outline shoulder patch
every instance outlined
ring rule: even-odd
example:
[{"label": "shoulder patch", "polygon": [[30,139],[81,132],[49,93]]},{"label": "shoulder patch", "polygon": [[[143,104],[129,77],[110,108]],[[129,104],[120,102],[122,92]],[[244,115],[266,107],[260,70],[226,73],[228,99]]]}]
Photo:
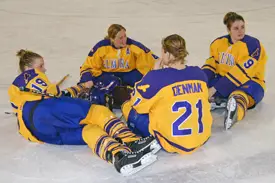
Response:
[{"label": "shoulder patch", "polygon": [[28,83],[31,80],[38,75],[35,71],[36,70],[33,69],[26,71],[22,73],[18,76],[16,78],[13,82],[12,84],[18,87],[25,87]]},{"label": "shoulder patch", "polygon": [[105,39],[100,41],[90,50],[90,51],[88,55],[88,56],[92,57],[95,52],[100,48],[106,46],[110,46],[111,45],[111,41],[109,39]]},{"label": "shoulder patch", "polygon": [[137,87],[137,89],[143,91],[141,92],[146,92],[149,87],[150,89],[150,85],[148,84],[144,85],[141,85]]},{"label": "shoulder patch", "polygon": [[245,43],[247,47],[249,53],[249,57],[250,56],[256,59],[257,61],[259,58],[261,53],[261,49],[260,42],[259,40],[251,36],[247,35],[245,35],[245,36],[241,41]]}]

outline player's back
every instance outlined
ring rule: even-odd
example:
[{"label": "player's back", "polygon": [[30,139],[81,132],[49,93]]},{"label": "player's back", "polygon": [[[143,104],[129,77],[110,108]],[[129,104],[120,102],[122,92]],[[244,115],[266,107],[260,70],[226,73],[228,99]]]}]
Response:
[{"label": "player's back", "polygon": [[211,135],[212,117],[210,111],[210,106],[208,100],[207,78],[203,71],[198,67],[191,67],[189,66],[182,70],[170,68],[160,70],[152,71],[146,75],[140,83],[138,83],[136,87],[143,100],[150,99],[151,105],[149,114],[150,120],[149,129],[150,133],[155,135],[160,142],[164,149],[170,152],[186,153],[194,151],[198,147],[204,144]]}]

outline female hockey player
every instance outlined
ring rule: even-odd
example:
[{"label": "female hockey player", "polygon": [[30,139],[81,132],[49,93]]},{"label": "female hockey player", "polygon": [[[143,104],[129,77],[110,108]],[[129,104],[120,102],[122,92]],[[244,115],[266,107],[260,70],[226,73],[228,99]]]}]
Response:
[{"label": "female hockey player", "polygon": [[204,66],[202,67],[208,77],[209,98],[223,98],[228,99],[226,107],[226,112],[224,122],[224,126],[226,130],[231,128],[236,122],[243,119],[247,110],[256,106],[263,98],[265,90],[265,82],[264,77],[267,58],[265,50],[263,46],[258,39],[245,34],[245,22],[242,16],[234,12],[230,12],[225,15],[223,22],[226,26],[229,34],[218,38],[211,43],[210,48],[210,58],[207,59]]},{"label": "female hockey player", "polygon": [[20,59],[19,64],[21,73],[13,82],[8,91],[10,97],[10,101],[18,120],[19,132],[24,138],[32,142],[56,144],[61,145],[88,145],[94,153],[104,160],[113,163],[118,172],[124,175],[128,175],[136,172],[155,161],[156,157],[154,154],[159,148],[157,142],[153,137],[145,138],[141,138],[132,133],[109,109],[103,106],[93,105],[87,101],[75,98],[80,91],[85,87],[89,87],[90,83],[88,82],[60,91],[58,84],[50,83],[45,73],[44,60],[39,54],[25,50],[20,50],[17,55]]},{"label": "female hockey player", "polygon": [[150,50],[142,44],[134,40],[129,38],[126,34],[126,29],[122,25],[116,24],[112,24],[108,29],[108,36],[106,36],[104,40],[99,41],[93,48],[86,59],[80,70],[81,80],[80,78],[80,83],[91,81],[95,82],[100,77],[106,75],[113,75],[121,79],[124,85],[134,86],[135,82],[139,81],[142,77],[145,74],[153,68],[155,62],[158,57],[153,54]]},{"label": "female hockey player", "polygon": [[208,99],[207,77],[203,71],[198,67],[189,66],[185,65],[186,61],[185,59],[188,53],[186,49],[185,40],[180,36],[175,34],[167,37],[162,41],[162,57],[160,62],[156,63],[155,70],[153,70],[143,77],[141,81],[136,83],[131,99],[123,104],[122,109],[123,114],[130,128],[136,133],[146,136],[153,135],[158,141],[164,150],[168,152],[174,152],[182,154],[192,153],[205,143],[209,138],[211,134],[212,118],[210,111],[210,106]]}]

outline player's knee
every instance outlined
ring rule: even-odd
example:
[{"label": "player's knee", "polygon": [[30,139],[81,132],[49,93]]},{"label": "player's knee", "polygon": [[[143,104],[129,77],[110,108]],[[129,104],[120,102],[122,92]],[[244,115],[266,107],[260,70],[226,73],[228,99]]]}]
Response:
[{"label": "player's knee", "polygon": [[101,105],[93,105],[93,109],[98,113],[103,115],[104,116],[114,116],[114,114],[110,109],[105,106]]},{"label": "player's knee", "polygon": [[88,144],[90,146],[96,143],[97,137],[104,135],[103,129],[102,131],[99,126],[92,124],[88,124],[90,125],[85,125],[85,126],[82,131],[82,137],[86,144]]},{"label": "player's knee", "polygon": [[103,128],[104,125],[110,120],[114,118],[116,118],[115,114],[108,109],[107,107],[100,105],[95,105],[94,103],[90,109],[90,117],[91,117],[90,121],[94,124],[98,125]]}]

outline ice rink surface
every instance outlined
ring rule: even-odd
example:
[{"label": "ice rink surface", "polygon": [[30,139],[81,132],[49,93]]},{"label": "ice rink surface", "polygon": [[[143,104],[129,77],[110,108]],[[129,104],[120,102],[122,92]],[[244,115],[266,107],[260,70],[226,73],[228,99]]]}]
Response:
[{"label": "ice rink surface", "polygon": [[[0,0],[0,100],[0,119],[0,182],[5,183],[114,183],[124,182],[133,183],[146,183],[154,182],[161,183],[172,183],[176,182],[191,183],[275,183],[275,112],[274,108],[275,100],[275,62],[275,0],[233,0],[229,1],[219,0],[97,0]],[[125,178],[116,172],[114,167],[95,156],[87,146],[65,146],[43,145],[31,143],[25,140],[18,134],[15,117],[3,113],[11,110],[7,93],[7,88],[18,73],[18,60],[15,56],[16,51],[22,48],[27,48],[41,54],[45,57],[48,76],[53,81],[57,81],[69,72],[72,76],[65,85],[69,86],[76,83],[79,77],[79,67],[84,61],[90,49],[95,44],[105,36],[108,26],[113,23],[123,24],[127,29],[128,36],[143,43],[160,56],[160,42],[163,37],[176,32],[186,39],[189,54],[188,65],[202,65],[208,56],[209,45],[213,39],[227,33],[225,27],[222,23],[223,17],[227,11],[235,11],[241,14],[246,19],[247,34],[257,37],[264,45],[269,57],[266,76],[267,86],[267,93],[261,104],[255,109],[248,112],[245,119],[228,132],[223,131],[223,123],[222,110],[214,113],[213,135],[207,144],[192,155],[181,156],[160,152],[158,161],[148,168],[138,174]]]}]

